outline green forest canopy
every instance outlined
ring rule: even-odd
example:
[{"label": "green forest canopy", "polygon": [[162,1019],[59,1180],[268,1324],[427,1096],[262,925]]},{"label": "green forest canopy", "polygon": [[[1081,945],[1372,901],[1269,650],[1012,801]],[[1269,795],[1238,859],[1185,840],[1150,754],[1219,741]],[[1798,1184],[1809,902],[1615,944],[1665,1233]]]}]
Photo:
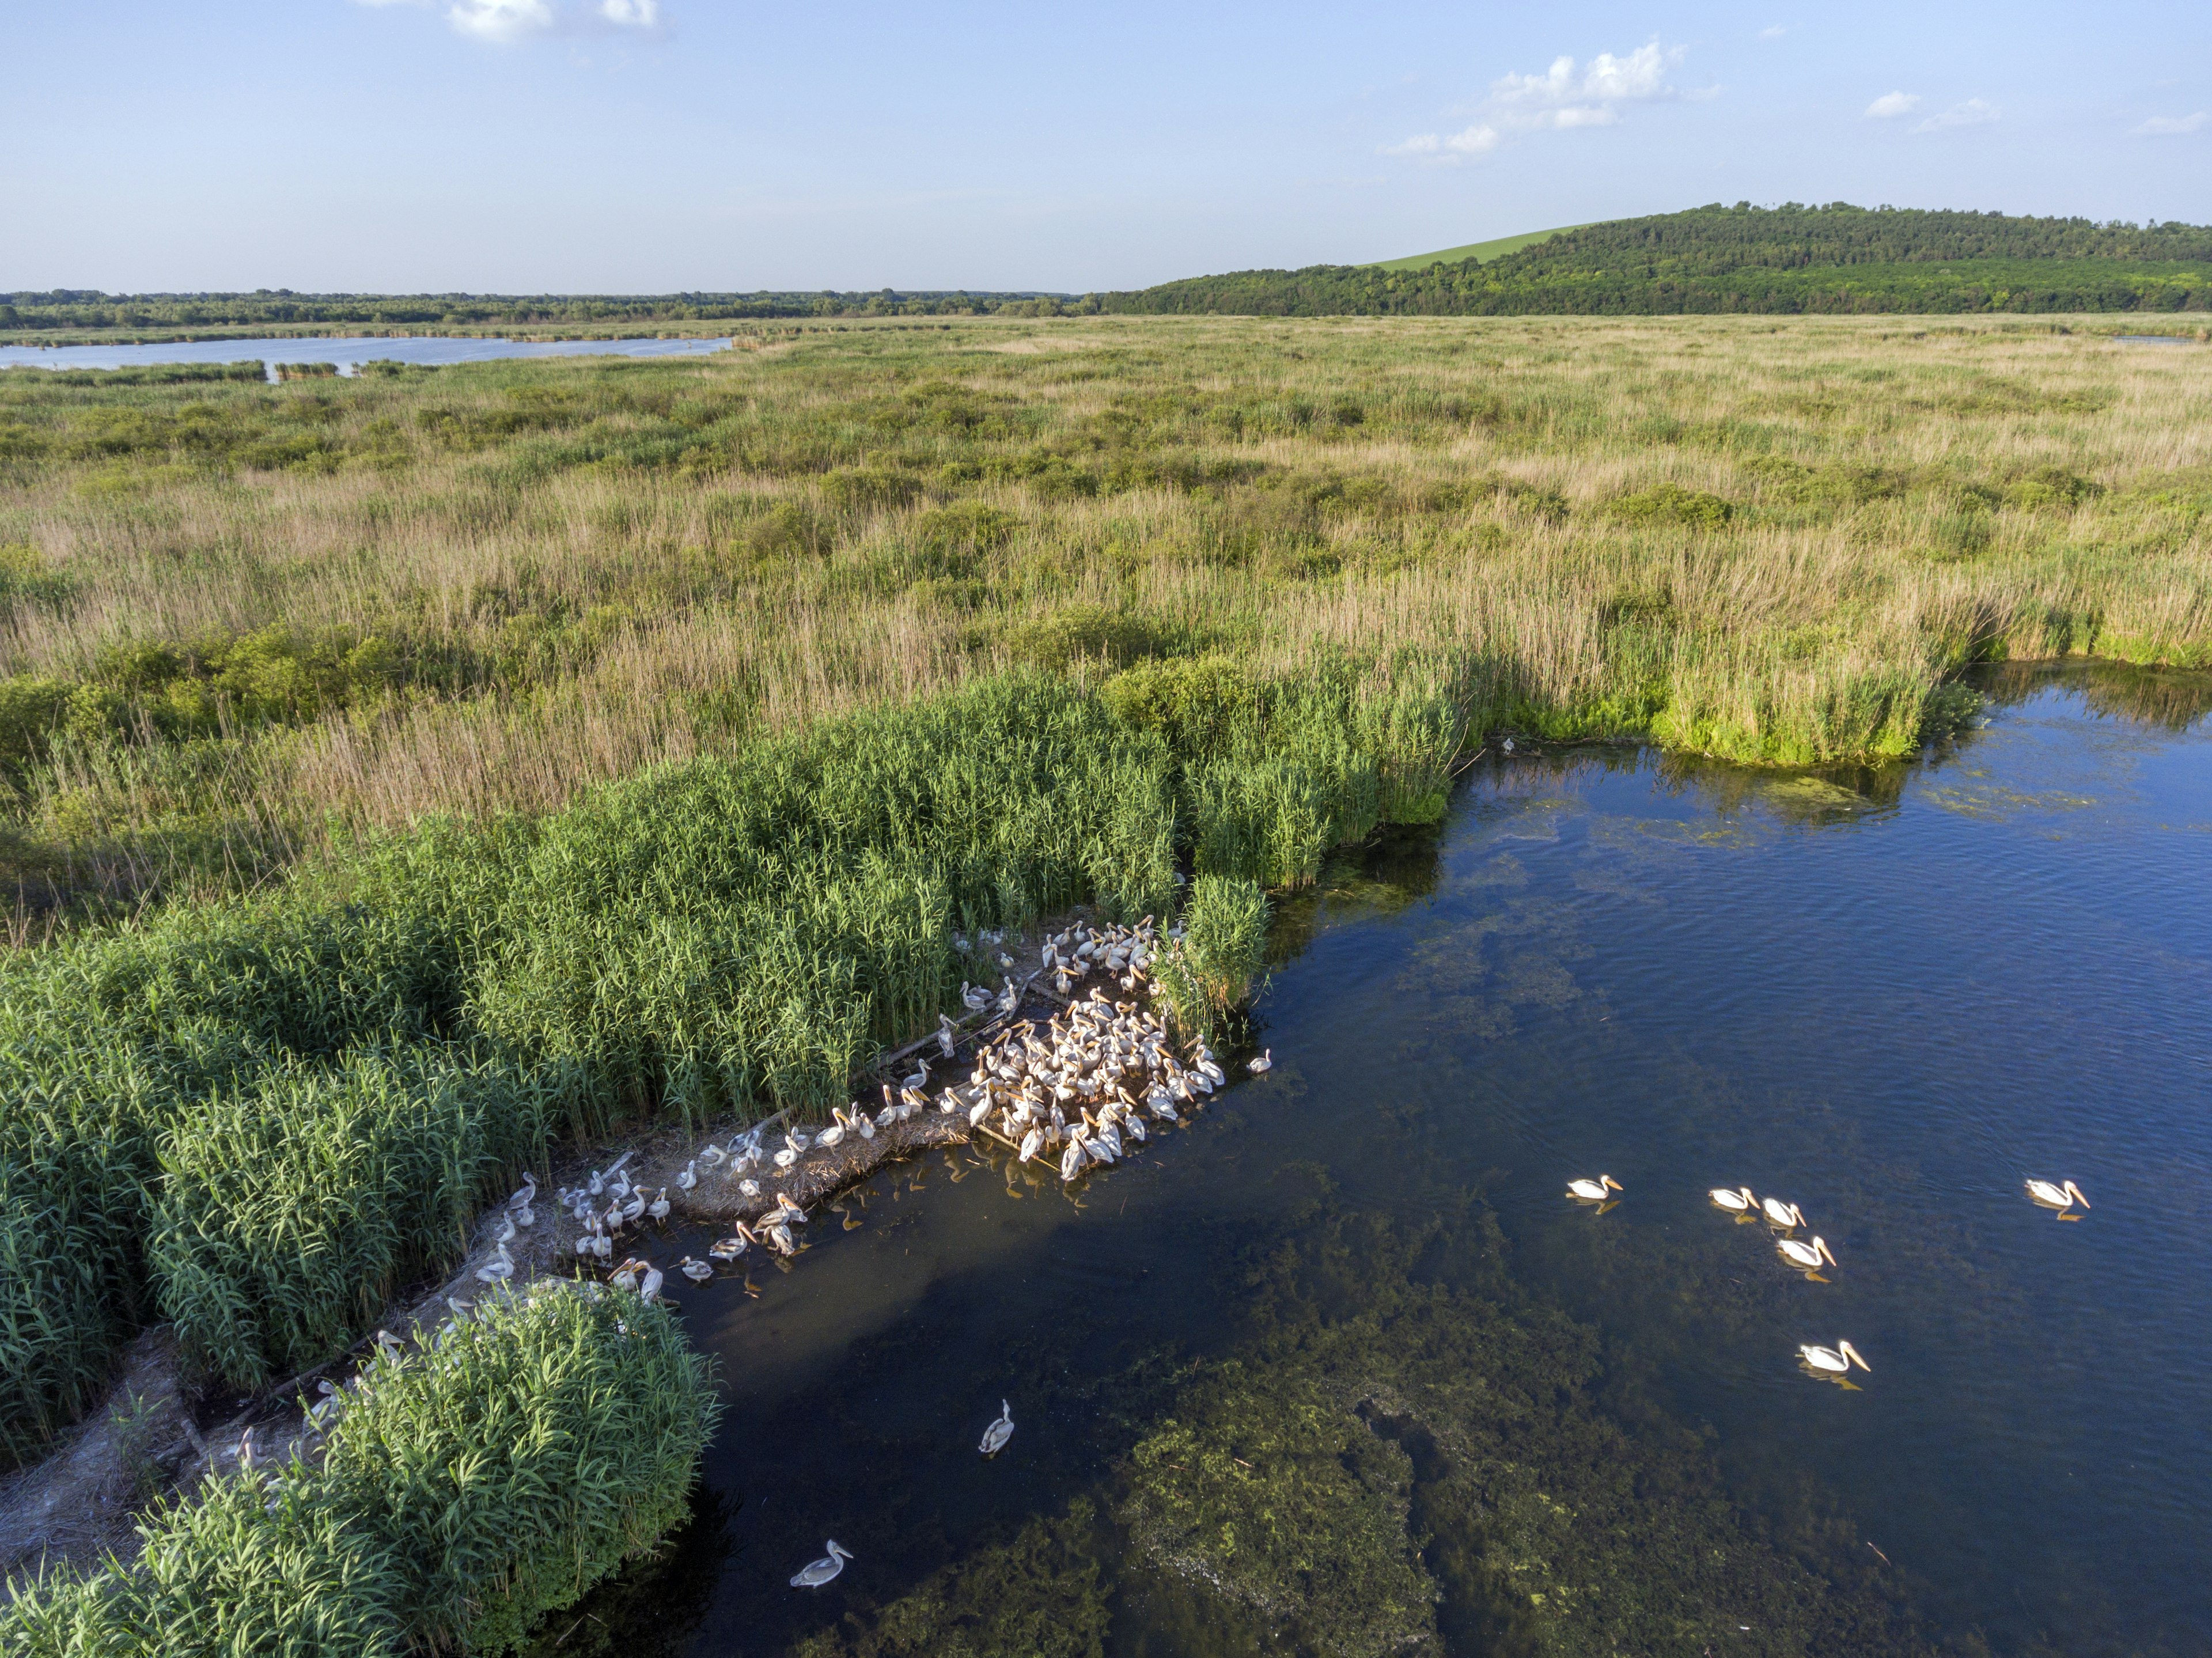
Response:
[{"label": "green forest canopy", "polygon": [[1393,266],[1325,265],[1193,278],[1103,297],[1103,310],[1141,313],[1205,313],[1262,315],[1569,313],[1572,314],[2205,311],[2212,307],[2212,228],[2177,223],[2148,225],[1836,204],[1759,208],[1741,203],[1566,229],[1498,258]]}]

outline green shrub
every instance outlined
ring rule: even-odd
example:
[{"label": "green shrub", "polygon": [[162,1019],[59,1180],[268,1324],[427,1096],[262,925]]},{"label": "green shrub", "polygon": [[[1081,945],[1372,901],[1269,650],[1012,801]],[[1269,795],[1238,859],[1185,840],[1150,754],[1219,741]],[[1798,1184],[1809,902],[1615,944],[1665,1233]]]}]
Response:
[{"label": "green shrub", "polygon": [[1618,522],[1639,525],[1671,525],[1698,531],[1715,531],[1723,528],[1734,519],[1735,507],[1718,495],[1689,489],[1674,483],[1664,483],[1616,497],[1608,504],[1607,513]]},{"label": "green shrub", "polygon": [[1247,1000],[1265,960],[1268,909],[1267,894],[1255,882],[1202,875],[1194,881],[1182,915],[1183,937],[1162,954],[1157,981],[1185,1029],[1211,1030],[1221,1017]]},{"label": "green shrub", "polygon": [[1193,757],[1218,755],[1257,723],[1263,711],[1260,687],[1237,660],[1224,656],[1144,660],[1110,678],[1101,688],[1101,697],[1116,718],[1130,726],[1159,734],[1180,756]]},{"label": "green shrub", "polygon": [[321,1467],[295,1461],[280,1470],[273,1493],[265,1470],[216,1478],[143,1523],[143,1551],[135,1564],[18,1583],[0,1615],[0,1652],[23,1658],[198,1658],[198,1655],[377,1655],[427,1649],[495,1655],[512,1649],[546,1612],[574,1603],[596,1580],[650,1548],[684,1515],[695,1466],[717,1412],[707,1359],[691,1354],[671,1314],[623,1293],[548,1284],[528,1295],[495,1299],[444,1335],[432,1354],[374,1362],[330,1431]]}]

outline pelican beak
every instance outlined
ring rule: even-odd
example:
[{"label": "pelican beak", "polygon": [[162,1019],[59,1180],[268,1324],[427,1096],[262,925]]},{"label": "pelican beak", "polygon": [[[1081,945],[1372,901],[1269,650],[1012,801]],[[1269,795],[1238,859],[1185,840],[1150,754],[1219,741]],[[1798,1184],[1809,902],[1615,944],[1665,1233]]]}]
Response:
[{"label": "pelican beak", "polygon": [[1831,1265],[1837,1265],[1836,1260],[1829,1248],[1826,1245],[1824,1241],[1820,1241],[1818,1246],[1820,1254]]},{"label": "pelican beak", "polygon": [[1603,1184],[1616,1191],[1625,1190],[1621,1184],[1607,1175],[1603,1179]]},{"label": "pelican beak", "polygon": [[2091,1206],[2078,1187],[2069,1180],[2066,1190],[2084,1210],[2088,1210]]}]

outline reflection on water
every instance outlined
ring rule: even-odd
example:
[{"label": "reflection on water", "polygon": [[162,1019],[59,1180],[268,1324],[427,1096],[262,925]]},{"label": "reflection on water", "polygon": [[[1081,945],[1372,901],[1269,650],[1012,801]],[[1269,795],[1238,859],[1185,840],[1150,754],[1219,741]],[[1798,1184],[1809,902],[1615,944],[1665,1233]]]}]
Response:
[{"label": "reflection on water", "polygon": [[[1073,1196],[972,1152],[888,1170],[842,1215],[818,1214],[796,1268],[686,1293],[694,1336],[721,1356],[732,1410],[704,1468],[711,1507],[641,1612],[635,1579],[590,1606],[621,1644],[793,1655],[1845,1653],[2198,1654],[2212,1651],[2212,1339],[2197,1245],[2212,1201],[2212,686],[2179,675],[1992,675],[1990,724],[1914,766],[1795,780],[1595,750],[1492,762],[1466,781],[1448,824],[1343,861],[1282,914],[1255,1031],[1278,1067]],[[1795,1200],[1837,1259],[1812,1282],[1778,1259],[1770,1228],[1713,1209],[1717,1183]],[[1872,1366],[1850,1391],[1808,1378],[1796,1350],[1848,1339]],[[2078,1180],[2096,1209],[2070,1225],[2025,1200],[2024,1175]],[[828,1588],[795,1592],[786,1580],[833,1535],[857,1558]],[[1566,1200],[1564,1180],[1606,1171],[1626,1189],[1605,1212]],[[1001,1457],[975,1451],[1003,1396],[1018,1427]]]},{"label": "reflection on water", "polygon": [[363,363],[381,361],[426,366],[551,356],[605,355],[635,357],[699,355],[728,349],[726,338],[557,340],[466,337],[281,337],[49,347],[0,346],[0,369],[25,367],[54,369],[106,369],[179,363],[227,363],[261,359],[273,380],[277,363],[331,363],[342,375],[353,375]]}]

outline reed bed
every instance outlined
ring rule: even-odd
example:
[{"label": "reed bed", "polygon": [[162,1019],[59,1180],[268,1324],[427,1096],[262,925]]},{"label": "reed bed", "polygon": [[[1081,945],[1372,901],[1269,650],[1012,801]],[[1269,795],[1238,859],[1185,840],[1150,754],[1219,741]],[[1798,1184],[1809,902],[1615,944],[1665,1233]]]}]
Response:
[{"label": "reed bed", "polygon": [[424,1650],[493,1655],[514,1648],[548,1611],[569,1605],[621,1563],[648,1551],[683,1516],[696,1457],[711,1431],[716,1407],[708,1368],[665,1310],[614,1291],[552,1288],[489,1302],[422,1352],[377,1357],[351,1388],[318,1457],[213,1479],[143,1523],[144,1550],[134,1564],[17,1583],[0,1615],[0,1651],[26,1658],[114,1658],[192,1652],[381,1655]]}]

